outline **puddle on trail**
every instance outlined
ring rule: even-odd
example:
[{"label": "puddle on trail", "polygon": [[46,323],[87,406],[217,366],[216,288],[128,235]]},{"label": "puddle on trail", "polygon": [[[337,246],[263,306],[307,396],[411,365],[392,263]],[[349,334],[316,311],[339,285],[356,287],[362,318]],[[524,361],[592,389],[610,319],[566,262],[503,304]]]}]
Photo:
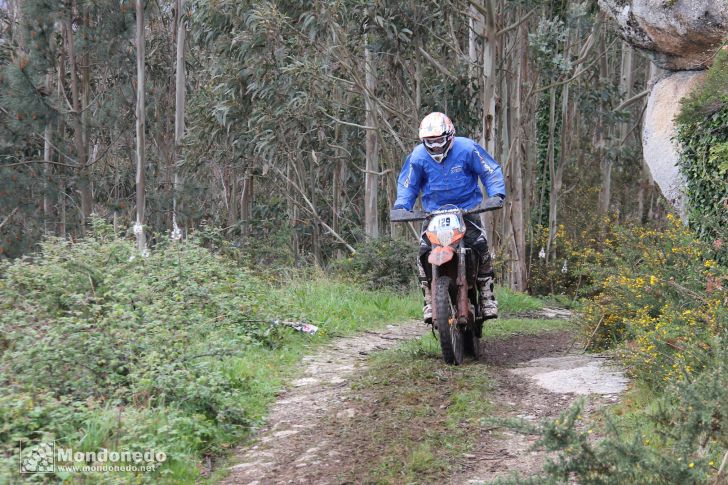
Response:
[{"label": "puddle on trail", "polygon": [[585,395],[589,394],[616,395],[626,390],[628,381],[622,370],[611,364],[609,359],[599,356],[567,355],[566,356],[541,358],[526,362],[511,370],[514,374],[534,380],[540,386],[553,393],[564,394],[570,393]]}]

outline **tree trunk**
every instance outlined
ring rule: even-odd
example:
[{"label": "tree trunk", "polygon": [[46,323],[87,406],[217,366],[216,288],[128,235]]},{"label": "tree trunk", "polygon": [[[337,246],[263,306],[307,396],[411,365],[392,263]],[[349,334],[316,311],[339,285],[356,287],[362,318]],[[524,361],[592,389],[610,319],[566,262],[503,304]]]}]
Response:
[{"label": "tree trunk", "polygon": [[513,142],[514,148],[510,163],[511,174],[509,191],[510,219],[512,229],[511,268],[511,288],[520,291],[525,291],[528,283],[528,270],[526,254],[524,195],[523,162],[527,152],[522,148],[526,142],[522,138],[526,133],[524,124],[523,114],[526,90],[526,80],[528,76],[528,53],[527,24],[523,23],[519,28],[518,33],[519,52],[517,68],[517,83],[514,89],[515,107],[515,116],[514,125],[516,129],[516,138]]},{"label": "tree trunk", "polygon": [[145,194],[145,43],[144,20],[144,0],[137,0],[136,5],[136,45],[137,49],[136,56],[137,78],[136,129],[136,157],[137,161],[136,172],[136,222],[134,229],[137,241],[137,248],[143,257],[147,252],[144,228],[145,205],[146,201]]},{"label": "tree trunk", "polygon": [[238,223],[238,190],[239,181],[235,169],[231,167],[229,171],[229,180],[230,190],[228,208],[228,226],[231,230]]},{"label": "tree trunk", "polygon": [[[623,101],[627,100],[632,96],[633,76],[633,48],[627,43],[623,41],[622,48],[621,69],[620,76],[619,91]],[[630,126],[629,120],[619,124],[620,142],[624,143],[628,135]],[[635,111],[631,108],[626,108],[631,112]]]},{"label": "tree trunk", "polygon": [[556,98],[556,87],[551,87],[549,91],[549,119],[547,155],[547,163],[550,182],[549,201],[549,210],[548,223],[549,233],[546,250],[546,261],[549,261],[551,253],[551,246],[555,232],[554,226],[556,222],[556,214],[558,199],[558,194],[554,193],[556,181],[555,148],[555,120]]},{"label": "tree trunk", "polygon": [[182,236],[181,231],[177,225],[178,193],[180,185],[179,167],[182,157],[180,148],[185,131],[186,83],[184,54],[186,30],[183,19],[184,0],[177,0],[176,7],[176,22],[177,30],[176,43],[175,116],[175,132],[173,156],[173,176],[172,199],[172,234],[173,238],[178,239]]},{"label": "tree trunk", "polygon": [[[483,111],[482,122],[481,144],[491,155],[495,155],[495,136],[494,131],[496,115],[496,102],[495,98],[496,82],[497,52],[496,46],[497,38],[496,11],[496,0],[486,0],[487,13],[484,17],[483,28],[483,76],[482,107]],[[487,234],[488,241],[492,251],[495,237],[494,226],[494,218],[492,212],[481,213],[481,222]]]},{"label": "tree trunk", "polygon": [[496,98],[495,100],[496,84],[497,52],[496,48],[497,38],[496,13],[496,0],[486,0],[487,15],[485,15],[484,28],[483,34],[484,39],[483,54],[483,75],[484,85],[482,103],[483,107],[482,126],[482,144],[490,154],[495,154],[495,136],[494,132],[495,122]]},{"label": "tree trunk", "polygon": [[[604,121],[604,115],[600,113],[597,129],[597,152],[599,155],[602,184],[598,200],[598,216],[603,217],[609,213],[611,194],[611,183],[612,161],[606,147],[607,140],[609,139],[608,128]],[[600,61],[600,83],[608,79],[608,72],[607,55],[605,54]],[[601,52],[606,51],[606,32],[603,30],[600,35]],[[600,110],[603,114],[607,108],[604,102],[600,102]]]},{"label": "tree trunk", "polygon": [[244,177],[241,198],[240,217],[242,225],[242,233],[245,238],[250,234],[253,200],[253,179],[252,175],[248,174]]},{"label": "tree trunk", "polygon": [[[43,169],[43,213],[44,235],[50,234],[49,222],[52,217],[52,205],[50,199],[50,185],[51,175],[52,144],[51,140],[52,136],[51,122],[47,122],[44,131],[44,143],[43,158],[44,162]],[[47,92],[51,93],[51,82],[52,78],[50,72],[46,77],[46,86]]]},{"label": "tree trunk", "polygon": [[[63,165],[58,165],[58,188],[57,186],[59,220],[58,223],[58,236],[65,239],[67,230],[66,217],[66,189],[65,178],[66,170]],[[65,73],[65,54],[63,49],[60,49],[58,61],[57,80],[57,95],[60,100],[65,92],[63,77]],[[63,117],[58,117],[58,123],[56,129],[57,136],[59,139],[64,136],[65,130],[65,125]],[[60,151],[56,151],[57,157],[57,161],[61,163],[65,161]]]},{"label": "tree trunk", "polygon": [[366,45],[364,50],[365,70],[365,85],[366,127],[366,163],[365,186],[365,220],[364,231],[367,238],[371,239],[379,237],[378,204],[378,190],[379,152],[377,131],[371,128],[375,126],[375,109],[373,97],[376,86],[375,68],[372,57],[372,52]]},{"label": "tree trunk", "polygon": [[73,122],[74,140],[76,154],[77,178],[80,197],[82,234],[85,230],[85,223],[91,212],[92,200],[89,182],[86,170],[87,159],[86,148],[83,131],[81,89],[78,72],[78,61],[76,56],[71,19],[75,12],[75,0],[69,14],[64,21],[64,31],[65,29],[71,82],[71,91],[73,114],[72,118]]}]

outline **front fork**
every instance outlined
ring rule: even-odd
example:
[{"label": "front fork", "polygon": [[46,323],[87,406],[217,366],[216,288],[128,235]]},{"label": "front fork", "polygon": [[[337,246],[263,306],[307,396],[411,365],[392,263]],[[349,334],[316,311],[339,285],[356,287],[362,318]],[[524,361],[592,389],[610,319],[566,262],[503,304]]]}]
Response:
[{"label": "front fork", "polygon": [[467,250],[463,241],[461,240],[458,246],[457,252],[458,258],[458,271],[457,280],[458,292],[457,319],[458,323],[463,325],[468,323],[469,317],[469,310],[468,287],[466,269],[466,256]]},{"label": "front fork", "polygon": [[430,285],[431,305],[433,324],[433,329],[435,328],[435,324],[438,320],[437,307],[439,306],[436,304],[437,300],[436,289],[437,287],[436,282],[439,276],[439,266],[432,264],[432,277]]}]

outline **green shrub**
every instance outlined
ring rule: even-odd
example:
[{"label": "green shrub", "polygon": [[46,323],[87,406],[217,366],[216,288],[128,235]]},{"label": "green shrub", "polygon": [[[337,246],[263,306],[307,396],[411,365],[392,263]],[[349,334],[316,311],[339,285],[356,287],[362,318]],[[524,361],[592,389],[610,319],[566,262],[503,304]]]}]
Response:
[{"label": "green shrub", "polygon": [[334,270],[341,275],[352,279],[370,289],[388,289],[400,292],[405,292],[412,288],[416,280],[416,260],[418,247],[415,241],[400,239],[385,238],[376,239],[359,245],[355,248],[357,252],[347,258],[334,263]]},{"label": "green shrub", "polygon": [[[181,467],[194,474],[194,459],[184,466],[186,456],[219,451],[226,442],[241,437],[260,416],[261,410],[249,405],[254,383],[248,375],[229,372],[245,353],[278,346],[288,329],[249,321],[262,319],[266,287],[240,267],[193,242],[171,243],[161,241],[148,258],[136,257],[133,243],[113,237],[110,228],[96,222],[93,237],[74,243],[55,239],[43,243],[40,254],[0,265],[0,384],[5,391],[0,404],[0,453],[9,457],[18,439],[56,439],[74,446],[89,438],[83,431],[93,419],[108,418],[113,425],[96,438],[100,445],[112,440],[132,446],[163,444],[170,455],[180,458]],[[11,468],[0,465],[0,478]]]},{"label": "green shrub", "polygon": [[709,245],[696,239],[695,235],[675,217],[669,216],[668,221],[661,226],[649,228],[620,228],[616,230],[614,243],[603,255],[603,264],[592,269],[595,279],[600,282],[600,291],[584,308],[584,318],[591,348],[606,348],[625,341],[620,350],[631,374],[657,389],[672,381],[683,379],[685,374],[698,372],[702,366],[699,356],[712,337],[726,330],[724,318],[726,292],[724,282],[728,280],[728,272],[714,258],[714,252]]}]

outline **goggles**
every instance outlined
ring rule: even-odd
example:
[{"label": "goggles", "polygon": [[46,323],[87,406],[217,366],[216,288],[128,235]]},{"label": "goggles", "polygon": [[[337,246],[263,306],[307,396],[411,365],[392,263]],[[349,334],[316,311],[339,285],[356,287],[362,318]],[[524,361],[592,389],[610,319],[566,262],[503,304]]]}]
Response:
[{"label": "goggles", "polygon": [[426,147],[430,152],[437,153],[442,153],[446,146],[448,139],[447,135],[443,135],[436,137],[431,137],[423,138],[423,142]]}]

